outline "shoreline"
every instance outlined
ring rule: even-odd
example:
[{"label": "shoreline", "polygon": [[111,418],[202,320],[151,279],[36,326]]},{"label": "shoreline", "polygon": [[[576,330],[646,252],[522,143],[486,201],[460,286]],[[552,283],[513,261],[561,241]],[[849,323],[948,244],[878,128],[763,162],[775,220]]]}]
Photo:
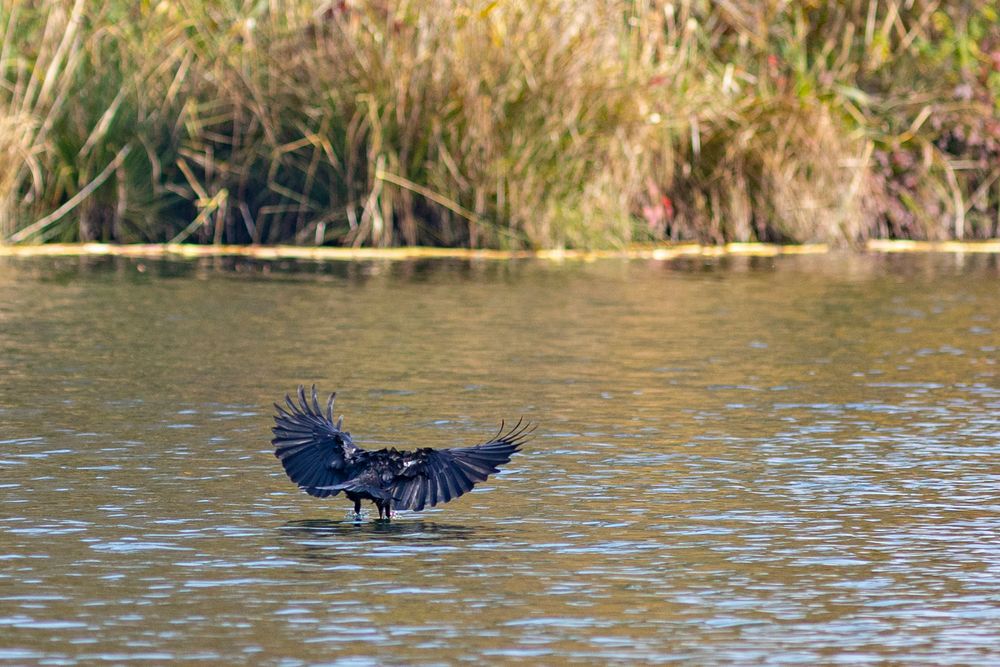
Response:
[{"label": "shoreline", "polygon": [[[825,244],[784,245],[757,243],[734,243],[719,245],[686,244],[632,247],[620,250],[571,250],[505,251],[501,250],[427,247],[355,248],[317,246],[241,246],[237,245],[72,243],[68,244],[0,245],[0,257],[57,257],[112,256],[145,258],[193,259],[207,257],[238,257],[274,261],[290,259],[301,260],[338,261],[439,259],[492,260],[538,259],[551,261],[613,259],[640,259],[667,260],[684,257],[757,256],[768,257],[784,255],[825,254],[832,252],[832,248]],[[1000,239],[968,242],[949,241],[937,242],[902,240],[870,240],[857,253],[952,253],[1000,254]]]}]

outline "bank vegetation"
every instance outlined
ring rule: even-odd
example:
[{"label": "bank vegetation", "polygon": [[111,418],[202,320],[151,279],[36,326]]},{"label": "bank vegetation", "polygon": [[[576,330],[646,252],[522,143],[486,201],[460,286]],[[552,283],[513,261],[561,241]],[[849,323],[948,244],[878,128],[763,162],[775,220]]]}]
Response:
[{"label": "bank vegetation", "polygon": [[508,248],[612,248],[639,241],[854,243],[883,238],[930,240],[991,238],[1000,234],[1000,3],[929,0],[677,1],[459,0],[108,0],[2,0],[0,52],[0,237],[9,243],[92,241],[371,246],[420,245]]}]

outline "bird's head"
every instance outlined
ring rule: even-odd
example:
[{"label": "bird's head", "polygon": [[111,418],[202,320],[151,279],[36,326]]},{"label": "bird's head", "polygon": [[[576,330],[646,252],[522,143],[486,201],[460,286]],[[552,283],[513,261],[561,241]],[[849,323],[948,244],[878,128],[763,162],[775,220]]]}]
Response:
[{"label": "bird's head", "polygon": [[340,432],[339,435],[341,441],[341,445],[345,453],[350,458],[359,448],[353,441],[349,432]]}]

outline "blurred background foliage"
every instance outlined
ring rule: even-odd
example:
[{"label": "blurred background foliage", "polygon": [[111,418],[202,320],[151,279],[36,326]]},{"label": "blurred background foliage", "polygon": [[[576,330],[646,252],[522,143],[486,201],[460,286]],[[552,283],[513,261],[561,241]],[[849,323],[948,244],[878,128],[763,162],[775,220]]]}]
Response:
[{"label": "blurred background foliage", "polygon": [[382,246],[409,244],[510,248],[607,247],[666,240],[858,243],[869,238],[962,239],[994,237],[1000,233],[1000,1],[887,0],[717,1],[393,0],[315,2],[303,0],[1,0],[0,237],[13,242],[72,241],[336,244]]}]

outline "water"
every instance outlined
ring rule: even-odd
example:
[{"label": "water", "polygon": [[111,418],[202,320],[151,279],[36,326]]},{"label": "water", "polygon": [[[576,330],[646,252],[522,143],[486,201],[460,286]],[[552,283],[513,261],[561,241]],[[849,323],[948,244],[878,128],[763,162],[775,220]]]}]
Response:
[{"label": "water", "polygon": [[[177,264],[132,260],[3,260],[0,273],[0,662],[50,664],[194,661],[281,664],[416,664],[469,662],[770,664],[807,663],[995,664],[1000,661],[1000,421],[998,259],[992,256],[833,257],[699,260],[689,262],[261,264],[230,260]],[[492,434],[500,419],[524,416],[541,425],[533,442],[501,475],[458,500],[425,513],[401,513],[391,525],[348,521],[349,502],[310,499],[288,483],[269,449],[270,403],[302,381],[338,391],[346,426],[363,447],[471,445]]]}]

